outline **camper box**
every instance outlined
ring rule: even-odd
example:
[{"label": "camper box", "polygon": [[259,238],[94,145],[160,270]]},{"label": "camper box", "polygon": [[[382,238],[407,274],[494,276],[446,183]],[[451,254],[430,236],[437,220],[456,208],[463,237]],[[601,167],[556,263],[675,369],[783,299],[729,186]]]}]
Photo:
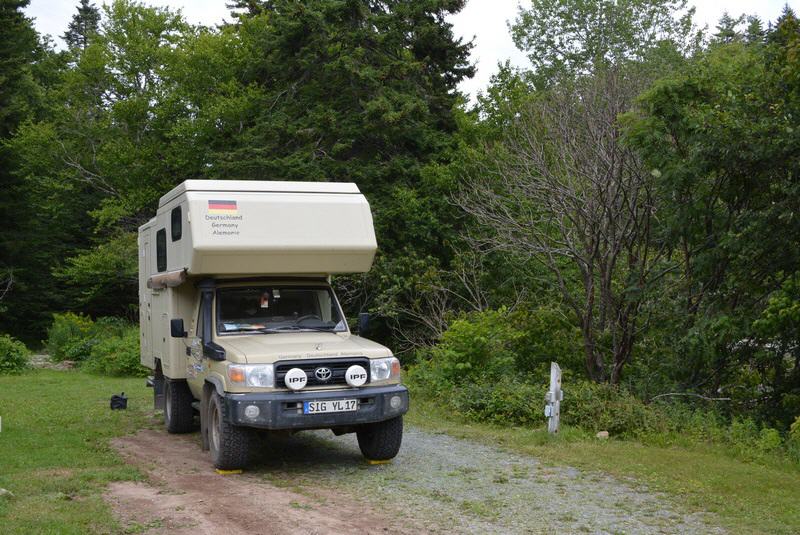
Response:
[{"label": "camper box", "polygon": [[329,274],[367,272],[371,266],[377,246],[368,202],[353,183],[189,180],[176,187],[161,198],[156,217],[139,229],[140,249],[145,269],[140,271],[144,284],[158,284],[158,280],[183,272],[188,276],[213,275]]}]

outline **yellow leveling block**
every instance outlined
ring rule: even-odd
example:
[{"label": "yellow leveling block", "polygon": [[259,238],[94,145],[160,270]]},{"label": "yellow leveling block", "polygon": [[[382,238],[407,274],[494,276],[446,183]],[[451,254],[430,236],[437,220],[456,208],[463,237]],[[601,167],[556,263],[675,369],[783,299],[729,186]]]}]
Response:
[{"label": "yellow leveling block", "polygon": [[216,469],[216,473],[222,475],[243,474],[243,469],[228,470]]},{"label": "yellow leveling block", "polygon": [[368,458],[367,462],[371,465],[377,465],[390,464],[392,460],[369,460]]}]

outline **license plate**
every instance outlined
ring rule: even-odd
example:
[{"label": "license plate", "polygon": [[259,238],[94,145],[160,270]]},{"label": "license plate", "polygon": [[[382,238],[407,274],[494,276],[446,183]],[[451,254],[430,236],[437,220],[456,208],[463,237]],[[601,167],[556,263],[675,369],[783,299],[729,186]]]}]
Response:
[{"label": "license plate", "polygon": [[304,414],[313,414],[357,411],[358,407],[358,401],[355,399],[347,399],[343,400],[309,401],[304,402],[303,409]]}]

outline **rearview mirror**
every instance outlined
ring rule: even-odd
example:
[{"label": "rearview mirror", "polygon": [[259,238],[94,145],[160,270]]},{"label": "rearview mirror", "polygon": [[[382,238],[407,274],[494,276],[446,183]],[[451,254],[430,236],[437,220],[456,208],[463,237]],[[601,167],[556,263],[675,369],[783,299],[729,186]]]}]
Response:
[{"label": "rearview mirror", "polygon": [[175,318],[170,320],[170,329],[171,337],[176,338],[183,338],[188,337],[184,327],[184,322],[182,318]]},{"label": "rearview mirror", "polygon": [[358,314],[358,334],[360,335],[366,333],[369,327],[370,314],[367,312],[363,312]]}]

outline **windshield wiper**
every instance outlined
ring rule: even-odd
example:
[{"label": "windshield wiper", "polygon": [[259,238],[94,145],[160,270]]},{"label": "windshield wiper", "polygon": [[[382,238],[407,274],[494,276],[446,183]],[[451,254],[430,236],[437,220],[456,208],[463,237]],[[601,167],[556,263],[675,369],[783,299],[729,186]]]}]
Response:
[{"label": "windshield wiper", "polygon": [[292,325],[288,325],[271,328],[270,330],[275,331],[301,331],[305,330],[323,332],[330,332],[336,327],[325,327],[303,326],[294,324]]}]

